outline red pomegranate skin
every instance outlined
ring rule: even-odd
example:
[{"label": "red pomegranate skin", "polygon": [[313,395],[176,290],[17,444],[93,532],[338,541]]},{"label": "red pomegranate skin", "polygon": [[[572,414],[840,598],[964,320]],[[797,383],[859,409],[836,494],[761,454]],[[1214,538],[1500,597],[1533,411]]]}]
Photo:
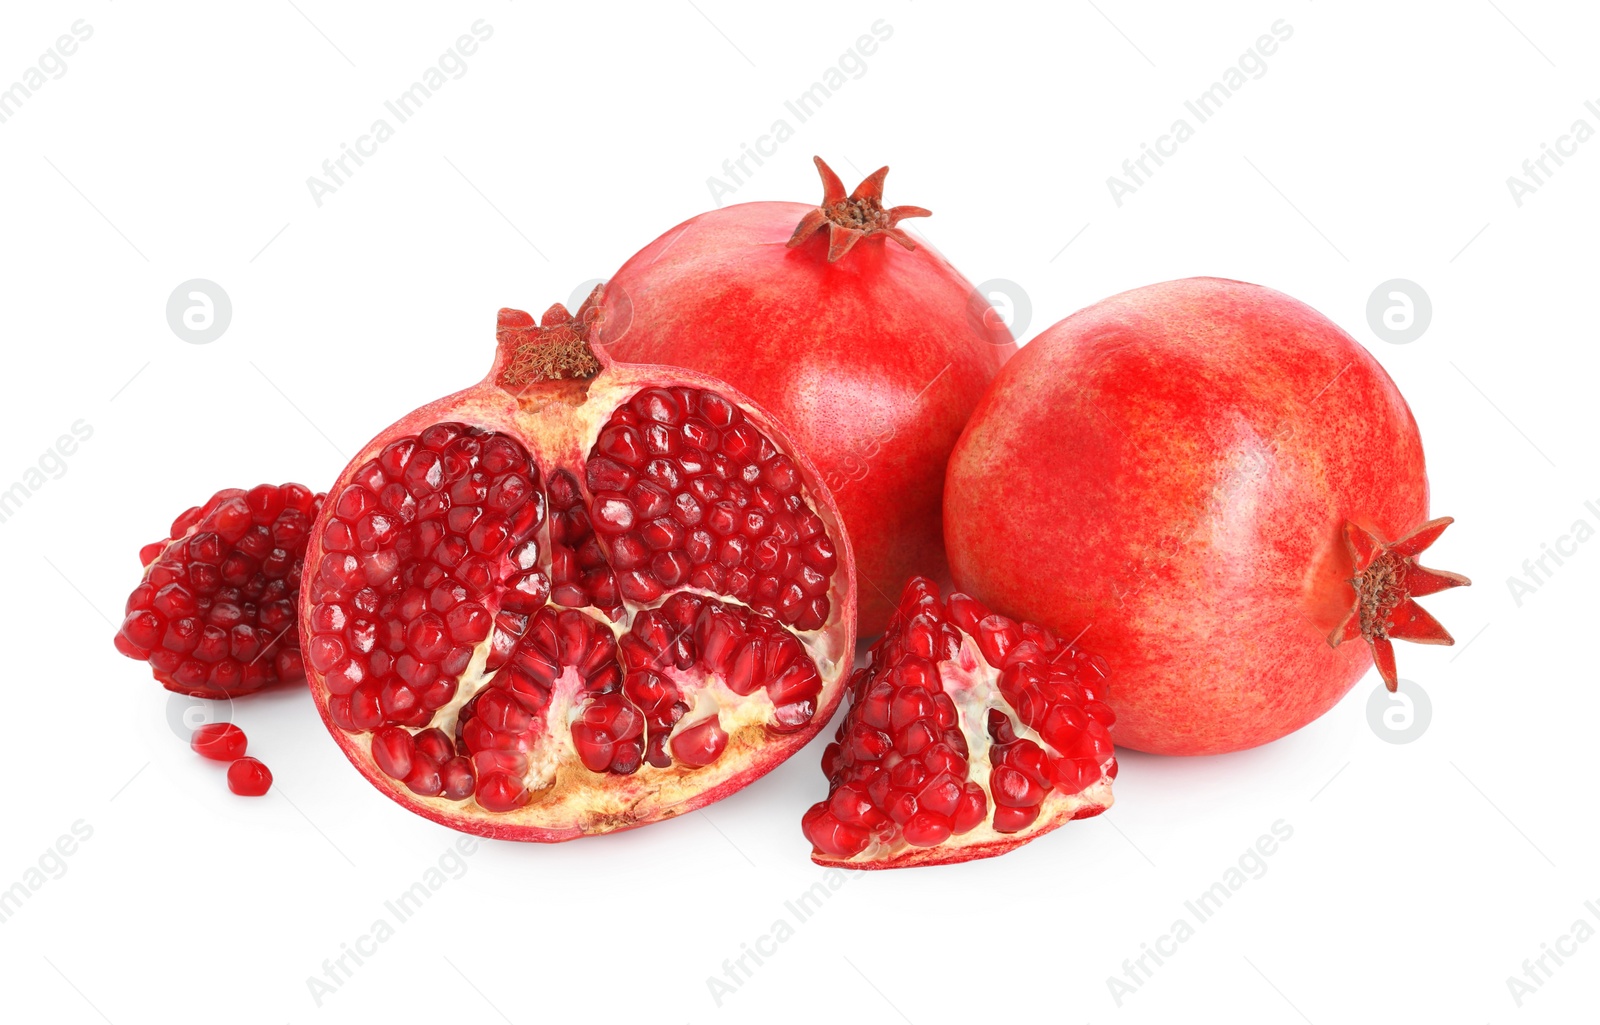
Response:
[{"label": "red pomegranate skin", "polygon": [[974,302],[974,287],[925,241],[909,251],[884,234],[863,238],[834,262],[828,262],[828,232],[819,232],[801,245],[785,248],[797,225],[815,205],[762,201],[706,212],[666,232],[627,261],[607,283],[607,303],[631,302],[631,313],[606,317],[605,324],[628,323],[621,335],[602,332],[600,342],[617,360],[683,366],[724,380],[766,407],[816,464],[839,506],[857,559],[859,637],[881,633],[905,582],[915,575],[947,580],[941,521],[943,474],[949,453],[988,382],[1017,347],[1007,328],[982,299]]},{"label": "red pomegranate skin", "polygon": [[1373,664],[1367,644],[1329,645],[1328,635],[1351,610],[1353,561],[1341,534],[1346,520],[1393,540],[1427,520],[1428,492],[1421,441],[1409,407],[1375,358],[1316,310],[1274,290],[1231,280],[1194,278],[1153,285],[1113,296],[1054,325],[1020,350],[985,395],[951,457],[945,497],[947,543],[956,584],[993,607],[1091,645],[1110,662],[1116,744],[1165,755],[1217,753],[1251,748],[1296,731],[1331,708]]}]

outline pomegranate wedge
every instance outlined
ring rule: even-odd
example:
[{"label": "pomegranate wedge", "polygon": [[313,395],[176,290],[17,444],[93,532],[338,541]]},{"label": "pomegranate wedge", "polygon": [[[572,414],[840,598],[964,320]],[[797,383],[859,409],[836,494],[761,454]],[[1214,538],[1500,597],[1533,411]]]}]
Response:
[{"label": "pomegranate wedge", "polygon": [[849,707],[822,761],[830,796],[807,811],[801,823],[818,864],[870,869],[960,862],[1004,853],[1071,820],[1099,814],[1111,805],[1116,763],[1108,729],[1115,719],[1105,702],[1106,663],[1038,627],[994,614],[970,597],[954,593],[945,601],[932,581],[915,577],[907,586],[886,633],[873,647],[870,664],[851,677]]}]

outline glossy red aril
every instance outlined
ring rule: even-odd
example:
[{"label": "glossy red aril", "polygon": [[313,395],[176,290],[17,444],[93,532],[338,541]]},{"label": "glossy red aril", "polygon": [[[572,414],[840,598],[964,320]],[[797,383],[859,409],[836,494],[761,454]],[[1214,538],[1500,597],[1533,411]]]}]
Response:
[{"label": "glossy red aril", "polygon": [[204,725],[194,731],[191,741],[192,750],[204,757],[212,760],[231,762],[245,755],[247,747],[247,737],[240,728],[230,723],[214,723]]},{"label": "glossy red aril", "polygon": [[892,598],[912,574],[945,574],[940,502],[946,458],[986,385],[1017,347],[1004,323],[981,294],[932,247],[906,233],[898,222],[930,213],[916,206],[883,207],[884,167],[847,195],[842,181],[818,158],[824,195],[821,205],[774,202],[745,203],[703,213],[668,231],[628,260],[607,283],[606,308],[597,339],[618,360],[686,366],[729,382],[767,408],[815,463],[836,500],[852,541],[860,583],[860,633],[881,632],[893,607]]},{"label": "glossy red aril", "polygon": [[241,757],[231,763],[227,771],[227,780],[229,788],[234,794],[242,796],[263,796],[272,784],[272,773],[262,762],[252,757]]},{"label": "glossy red aril", "polygon": [[918,577],[909,583],[886,633],[872,648],[870,664],[852,675],[847,713],[822,758],[830,796],[807,811],[801,823],[818,864],[881,868],[952,863],[1001,854],[1071,820],[1097,815],[1111,805],[1116,764],[1109,732],[1115,717],[1106,703],[1106,663],[1045,630],[995,614],[970,597],[956,593],[943,600],[934,583]]},{"label": "glossy red aril", "polygon": [[951,457],[945,493],[947,542],[956,583],[998,609],[1071,636],[1084,631],[1114,672],[1117,744],[1157,753],[1194,754],[1239,750],[1279,738],[1327,712],[1375,662],[1390,690],[1397,684],[1391,639],[1451,644],[1450,634],[1410,599],[1467,583],[1466,577],[1419,567],[1415,559],[1451,521],[1429,518],[1428,484],[1418,426],[1394,382],[1362,346],[1315,310],[1267,287],[1216,279],[1188,279],[1125,292],[1071,316],[1031,341],[995,380]]},{"label": "glossy red aril", "polygon": [[372,440],[340,476],[313,531],[302,612],[309,680],[319,710],[349,758],[379,789],[415,812],[465,831],[511,839],[553,841],[627,828],[691,811],[758,779],[824,726],[840,698],[853,651],[854,594],[850,552],[831,499],[805,458],[764,413],[727,385],[687,370],[616,363],[588,344],[601,298],[598,288],[575,318],[556,305],[538,323],[521,311],[501,310],[496,360],[484,382],[417,410]]},{"label": "glossy red aril", "polygon": [[168,539],[144,546],[140,554],[145,576],[127,600],[125,617],[113,641],[123,654],[149,663],[154,675],[167,689],[207,699],[244,695],[279,682],[299,683],[304,677],[296,615],[302,563],[311,527],[324,498],[297,484],[218,491],[205,505],[188,509],[173,522]]}]

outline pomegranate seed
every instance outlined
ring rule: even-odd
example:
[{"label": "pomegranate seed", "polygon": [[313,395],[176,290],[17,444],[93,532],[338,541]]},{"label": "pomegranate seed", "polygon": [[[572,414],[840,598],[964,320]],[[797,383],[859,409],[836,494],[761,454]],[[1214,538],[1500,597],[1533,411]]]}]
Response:
[{"label": "pomegranate seed", "polygon": [[231,763],[227,771],[227,779],[229,788],[234,794],[242,796],[261,796],[267,792],[272,782],[272,774],[264,764],[255,758],[246,756],[239,758]]},{"label": "pomegranate seed", "polygon": [[475,777],[471,763],[464,757],[456,756],[445,763],[440,770],[443,788],[441,794],[448,799],[458,801],[464,800],[473,794],[475,787]]},{"label": "pomegranate seed", "polygon": [[404,780],[412,771],[415,744],[410,733],[402,728],[394,726],[380,728],[373,736],[371,749],[373,757],[379,768],[392,778]]},{"label": "pomegranate seed", "polygon": [[411,773],[404,780],[406,786],[414,793],[420,796],[430,797],[439,795],[443,790],[443,780],[439,768],[426,761],[418,761],[413,764]]},{"label": "pomegranate seed", "polygon": [[951,836],[952,826],[949,818],[927,811],[920,811],[904,823],[903,835],[906,843],[919,847],[931,847],[940,844]]},{"label": "pomegranate seed", "polygon": [[192,750],[204,757],[213,760],[231,762],[242,757],[247,749],[247,737],[241,729],[230,723],[215,723],[204,725],[194,731],[191,741]]},{"label": "pomegranate seed", "polygon": [[520,781],[505,773],[492,773],[481,781],[476,792],[478,803],[487,810],[493,812],[511,811],[526,804],[530,795]]},{"label": "pomegranate seed", "polygon": [[820,803],[805,814],[802,825],[807,836],[824,854],[837,859],[845,859],[853,857],[866,849],[871,840],[871,834],[864,828],[843,824]]},{"label": "pomegranate seed", "polygon": [[728,737],[714,717],[686,728],[672,738],[670,746],[674,757],[681,763],[696,768],[711,764],[721,755],[726,746]]}]

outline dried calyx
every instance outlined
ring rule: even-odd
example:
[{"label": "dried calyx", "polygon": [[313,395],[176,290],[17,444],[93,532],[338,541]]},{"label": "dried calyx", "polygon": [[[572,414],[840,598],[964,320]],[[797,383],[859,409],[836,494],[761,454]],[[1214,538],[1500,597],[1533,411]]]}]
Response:
[{"label": "dried calyx", "polygon": [[862,239],[882,234],[909,250],[917,249],[917,243],[896,225],[905,218],[930,216],[931,212],[924,208],[906,205],[885,209],[882,204],[883,186],[889,167],[882,167],[865,179],[847,197],[842,181],[820,157],[813,157],[822,179],[825,194],[821,205],[807,213],[798,224],[787,244],[791,248],[799,246],[825,227],[828,233],[827,262],[836,262]]},{"label": "dried calyx", "polygon": [[1355,601],[1345,620],[1328,637],[1333,647],[1362,636],[1372,648],[1374,661],[1388,690],[1394,692],[1399,684],[1392,640],[1400,639],[1429,644],[1454,645],[1453,637],[1434,617],[1411,599],[1471,583],[1467,576],[1423,567],[1416,560],[1418,555],[1432,545],[1452,522],[1450,516],[1433,519],[1397,541],[1387,542],[1353,522],[1345,525],[1345,540],[1357,574],[1349,581],[1355,592]]}]

